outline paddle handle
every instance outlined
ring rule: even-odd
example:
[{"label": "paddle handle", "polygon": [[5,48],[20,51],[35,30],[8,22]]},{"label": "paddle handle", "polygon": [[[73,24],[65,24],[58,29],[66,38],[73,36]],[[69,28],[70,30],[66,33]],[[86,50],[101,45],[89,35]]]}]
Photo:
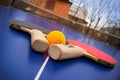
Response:
[{"label": "paddle handle", "polygon": [[46,38],[45,37],[45,36],[42,32],[42,31],[34,29],[32,29],[31,36],[31,45],[34,50],[38,52],[43,52],[47,51],[47,50],[49,46],[49,44]]}]

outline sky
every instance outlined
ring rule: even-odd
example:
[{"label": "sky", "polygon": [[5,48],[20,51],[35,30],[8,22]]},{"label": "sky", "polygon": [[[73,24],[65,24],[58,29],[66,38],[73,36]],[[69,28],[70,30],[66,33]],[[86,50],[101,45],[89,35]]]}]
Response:
[{"label": "sky", "polygon": [[[101,26],[106,25],[103,27],[109,27],[107,26],[111,27],[115,25],[114,22],[118,23],[116,27],[119,27],[120,29],[120,0],[68,0],[74,4],[79,5],[82,7],[85,7],[88,13],[86,20],[88,22],[90,22],[91,15],[94,16],[92,15],[98,14],[98,15],[101,19],[98,25]],[[94,19],[94,23],[96,23],[98,17],[97,16],[95,21]],[[99,10],[100,9],[102,10]]]}]

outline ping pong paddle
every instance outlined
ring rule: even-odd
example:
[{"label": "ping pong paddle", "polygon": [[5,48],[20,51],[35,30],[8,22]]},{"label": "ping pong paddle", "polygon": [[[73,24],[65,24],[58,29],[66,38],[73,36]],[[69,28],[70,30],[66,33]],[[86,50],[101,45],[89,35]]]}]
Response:
[{"label": "ping pong paddle", "polygon": [[[80,42],[70,39],[66,40],[69,41],[67,42],[73,45],[78,46],[82,48],[86,51],[85,54],[85,56],[89,57],[89,55],[91,55],[95,57],[95,60],[93,57],[92,59],[101,64],[111,67],[113,67],[117,62],[115,59],[106,53],[99,50],[93,47],[79,41]],[[87,53],[87,54],[86,55],[86,53]]]},{"label": "ping pong paddle", "polygon": [[[70,45],[58,44],[53,44],[49,46],[48,52],[50,57],[55,60],[63,60],[68,59],[75,58],[83,56],[85,56],[101,64],[109,67],[113,67],[116,63],[116,60],[110,56],[96,49],[91,48],[94,50],[92,51],[88,51],[81,47],[80,46],[79,44],[78,44],[74,41],[69,40],[67,41],[73,44],[74,42],[74,45]],[[96,50],[97,52],[98,53],[95,52]]]},{"label": "ping pong paddle", "polygon": [[45,52],[48,48],[48,42],[46,38],[45,39],[45,34],[41,32],[43,31],[41,31],[36,29],[32,29],[22,26],[28,23],[25,23],[21,21],[11,21],[10,23],[11,27],[17,30],[23,31],[29,33],[31,36],[31,45],[33,49],[34,50],[38,52]]},{"label": "ping pong paddle", "polygon": [[[64,34],[61,32],[57,30],[49,31],[49,33],[47,29],[46,31],[44,27],[44,30],[43,28],[37,25],[30,23],[25,22],[17,20],[13,20],[15,21],[11,21],[10,24],[12,28],[26,32],[30,34],[31,34],[31,41],[32,47],[35,51],[40,52],[44,52],[48,49],[48,45],[53,44],[65,44],[66,43],[66,39]],[[31,29],[36,26],[37,26],[37,29],[39,27],[40,29],[41,30],[35,29]],[[30,28],[27,28],[27,26],[32,27],[30,30]],[[47,32],[49,34],[44,34]],[[42,33],[43,30],[44,33]]]}]

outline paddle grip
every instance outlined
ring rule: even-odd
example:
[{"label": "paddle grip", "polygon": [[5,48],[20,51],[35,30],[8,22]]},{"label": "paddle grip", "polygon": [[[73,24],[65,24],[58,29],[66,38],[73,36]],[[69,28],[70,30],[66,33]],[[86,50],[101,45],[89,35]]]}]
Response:
[{"label": "paddle grip", "polygon": [[49,45],[47,39],[46,40],[45,36],[40,30],[32,29],[31,36],[31,45],[34,50],[38,52],[43,52],[47,51]]}]

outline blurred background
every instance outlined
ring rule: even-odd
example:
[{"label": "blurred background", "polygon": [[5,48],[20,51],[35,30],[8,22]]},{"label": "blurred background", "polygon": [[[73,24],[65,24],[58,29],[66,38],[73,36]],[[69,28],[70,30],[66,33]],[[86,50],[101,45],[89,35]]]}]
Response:
[{"label": "blurred background", "polygon": [[59,23],[68,27],[70,27],[75,30],[88,35],[103,42],[116,48],[120,49],[120,12],[120,4],[119,0],[82,0],[0,0],[0,5],[4,5],[7,6],[12,7],[26,11],[36,15],[41,16]]}]

